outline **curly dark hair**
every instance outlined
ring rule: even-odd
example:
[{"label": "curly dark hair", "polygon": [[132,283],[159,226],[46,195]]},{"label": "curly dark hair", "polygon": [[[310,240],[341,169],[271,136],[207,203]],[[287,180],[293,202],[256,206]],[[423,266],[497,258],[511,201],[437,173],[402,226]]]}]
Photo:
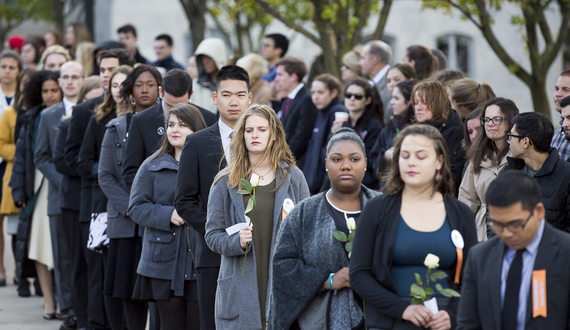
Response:
[{"label": "curly dark hair", "polygon": [[42,95],[42,86],[44,82],[51,80],[55,81],[57,85],[59,76],[60,76],[59,71],[54,72],[46,70],[41,70],[33,74],[25,85],[24,90],[24,99],[23,101],[26,109],[29,109],[35,106],[43,104]]},{"label": "curly dark hair", "polygon": [[146,72],[150,72],[156,80],[157,84],[157,88],[162,85],[162,77],[159,71],[153,66],[143,64],[136,67],[127,77],[122,84],[120,95],[124,100],[129,101],[133,94],[133,90],[136,80],[142,73]]}]

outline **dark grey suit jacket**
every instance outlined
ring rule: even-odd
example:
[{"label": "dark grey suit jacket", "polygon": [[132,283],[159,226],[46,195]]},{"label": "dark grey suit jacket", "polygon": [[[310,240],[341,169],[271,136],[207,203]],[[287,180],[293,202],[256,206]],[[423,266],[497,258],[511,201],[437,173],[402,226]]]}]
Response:
[{"label": "dark grey suit jacket", "polygon": [[[458,329],[501,329],[502,322],[501,291],[501,275],[503,258],[505,251],[505,244],[496,236],[491,239],[474,247],[469,251],[463,277],[462,287],[457,319]],[[531,288],[528,296],[525,329],[570,329],[570,262],[570,234],[556,229],[546,222],[544,230],[535,261],[534,270],[546,270],[547,317],[532,318],[532,292]]]},{"label": "dark grey suit jacket", "polygon": [[55,140],[60,120],[65,114],[65,107],[63,101],[45,110],[40,113],[41,118],[38,126],[34,154],[34,162],[37,169],[41,171],[49,182],[48,201],[48,215],[57,215],[61,214],[61,210],[59,206],[59,186],[63,176],[57,171],[53,162],[53,153],[55,149]]},{"label": "dark grey suit jacket", "polygon": [[379,82],[375,84],[376,87],[380,95],[381,100],[383,105],[384,117],[384,123],[386,123],[390,122],[390,118],[393,114],[392,107],[390,103],[392,97],[387,87],[387,73],[386,73]]}]

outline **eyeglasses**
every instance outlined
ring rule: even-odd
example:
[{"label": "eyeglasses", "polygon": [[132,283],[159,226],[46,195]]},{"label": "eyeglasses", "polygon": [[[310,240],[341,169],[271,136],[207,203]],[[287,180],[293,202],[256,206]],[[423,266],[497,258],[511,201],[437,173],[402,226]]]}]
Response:
[{"label": "eyeglasses", "polygon": [[62,81],[63,80],[67,80],[71,78],[71,79],[75,81],[76,80],[78,80],[82,78],[82,76],[74,75],[68,76],[70,75],[65,75],[61,76]]},{"label": "eyeglasses", "polygon": [[353,98],[351,97],[355,96],[353,97],[357,100],[361,100],[365,97],[364,96],[363,94],[354,94],[346,92],[345,91],[344,96],[347,99]]},{"label": "eyeglasses", "polygon": [[525,136],[516,135],[509,133],[505,134],[507,135],[507,141],[511,141],[513,137],[519,138],[519,140],[525,138]]},{"label": "eyeglasses", "polygon": [[482,125],[486,125],[490,122],[497,126],[501,124],[504,119],[504,117],[497,116],[492,118],[485,117],[481,118],[481,123]]},{"label": "eyeglasses", "polygon": [[271,44],[263,43],[261,46],[261,48],[273,48],[273,45]]},{"label": "eyeglasses", "polygon": [[533,210],[527,219],[523,223],[522,220],[517,220],[511,221],[507,224],[503,224],[494,220],[489,217],[489,212],[486,216],[487,220],[486,224],[496,232],[501,234],[506,227],[511,233],[516,234],[522,232],[525,227],[535,211]]},{"label": "eyeglasses", "polygon": [[343,63],[342,67],[341,65],[341,70],[342,68],[346,69],[350,69],[348,65]]}]

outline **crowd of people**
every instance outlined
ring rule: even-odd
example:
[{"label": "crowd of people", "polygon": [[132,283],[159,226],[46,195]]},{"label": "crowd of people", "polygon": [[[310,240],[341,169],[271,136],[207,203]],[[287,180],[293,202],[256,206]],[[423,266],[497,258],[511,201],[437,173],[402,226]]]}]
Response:
[{"label": "crowd of people", "polygon": [[[418,44],[407,47],[402,63],[395,63],[390,45],[375,39],[342,55],[341,80],[313,65],[310,73],[302,60],[288,54],[288,39],[280,34],[266,34],[258,53],[229,59],[224,41],[208,37],[197,48],[186,69],[172,58],[173,41],[166,33],[155,37],[156,62],[149,62],[138,52],[136,28],[128,24],[117,29],[118,39],[94,44],[83,24],[69,24],[64,39],[58,31],[47,31],[43,37],[11,37],[0,56],[0,171],[3,177],[0,222],[6,220],[17,267],[14,274],[7,274],[3,262],[4,235],[0,235],[0,287],[12,276],[20,297],[30,297],[33,278],[34,293],[44,298],[43,319],[63,321],[59,329],[233,329],[570,329],[570,265],[570,184],[570,70],[559,73],[553,99],[562,120],[556,132],[550,118],[537,112],[520,113],[514,100],[496,96],[490,85],[466,77],[459,71],[446,69],[445,55]],[[434,297],[437,307],[417,303]]]}]

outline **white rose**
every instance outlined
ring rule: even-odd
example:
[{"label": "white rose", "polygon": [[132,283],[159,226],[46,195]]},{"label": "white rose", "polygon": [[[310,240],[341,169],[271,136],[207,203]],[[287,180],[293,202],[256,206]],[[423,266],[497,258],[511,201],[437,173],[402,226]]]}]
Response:
[{"label": "white rose", "polygon": [[355,219],[352,217],[351,217],[347,219],[346,222],[349,232],[351,232],[355,231],[356,227]]},{"label": "white rose", "polygon": [[259,183],[260,176],[255,173],[253,173],[250,180],[250,185],[251,183],[252,187],[257,187]]},{"label": "white rose", "polygon": [[430,269],[434,269],[438,267],[439,267],[439,257],[431,253],[427,255],[424,261],[424,265]]}]

